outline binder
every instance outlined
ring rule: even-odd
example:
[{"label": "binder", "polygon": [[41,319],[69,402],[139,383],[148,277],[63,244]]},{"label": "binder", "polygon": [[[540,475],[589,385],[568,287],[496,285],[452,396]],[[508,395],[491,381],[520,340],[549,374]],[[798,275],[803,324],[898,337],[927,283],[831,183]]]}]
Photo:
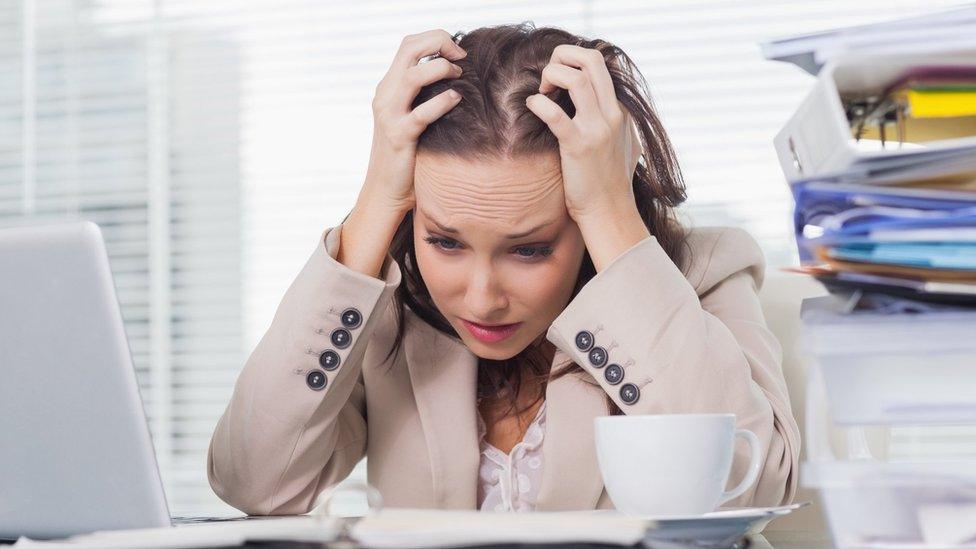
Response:
[{"label": "binder", "polygon": [[868,101],[886,96],[892,86],[910,74],[923,68],[927,70],[976,72],[976,52],[951,55],[851,56],[829,61],[819,73],[818,80],[795,113],[773,139],[780,165],[789,181],[838,172],[856,173],[914,164],[947,155],[957,154],[964,158],[976,156],[976,116],[925,118],[914,117],[900,125],[901,131],[912,139],[901,139],[897,132],[873,129],[869,122],[859,137],[852,129],[852,120],[856,115],[857,101]]}]

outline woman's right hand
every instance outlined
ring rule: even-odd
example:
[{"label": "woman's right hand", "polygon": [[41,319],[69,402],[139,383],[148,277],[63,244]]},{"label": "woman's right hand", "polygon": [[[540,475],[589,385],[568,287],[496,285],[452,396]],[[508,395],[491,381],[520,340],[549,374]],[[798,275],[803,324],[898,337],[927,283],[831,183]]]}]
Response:
[{"label": "woman's right hand", "polygon": [[[443,92],[412,109],[411,105],[423,86],[445,78],[456,78],[461,75],[461,68],[450,61],[464,58],[467,53],[454,43],[452,35],[440,28],[404,37],[389,70],[377,86],[372,103],[374,129],[368,171],[360,197],[370,202],[368,209],[374,209],[378,200],[381,206],[403,214],[413,208],[415,201],[413,180],[417,139],[426,127],[454,107],[460,101],[460,95],[452,90]],[[436,53],[442,56],[420,64],[420,59]]]},{"label": "woman's right hand", "polygon": [[[403,218],[415,205],[414,172],[417,139],[426,127],[456,105],[461,98],[448,89],[411,110],[411,106],[422,87],[438,80],[459,77],[462,69],[450,61],[463,58],[466,54],[446,31],[438,29],[404,37],[392,65],[377,87],[372,103],[374,126],[371,154],[365,181],[354,208],[344,221],[337,260],[348,267],[376,278],[381,278],[380,271],[394,235]],[[442,56],[419,65],[420,59],[437,52]]]}]

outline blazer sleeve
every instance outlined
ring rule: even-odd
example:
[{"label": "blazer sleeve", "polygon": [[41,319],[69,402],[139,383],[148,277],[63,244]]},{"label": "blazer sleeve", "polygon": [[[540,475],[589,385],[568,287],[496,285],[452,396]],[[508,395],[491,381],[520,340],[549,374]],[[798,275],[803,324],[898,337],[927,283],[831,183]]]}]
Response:
[{"label": "blazer sleeve", "polygon": [[[324,231],[309,259],[286,291],[267,330],[247,360],[235,384],[229,404],[217,424],[208,449],[207,467],[209,484],[223,501],[250,515],[302,514],[311,511],[320,492],[345,478],[364,455],[366,442],[365,395],[361,365],[367,343],[401,279],[399,266],[388,253],[381,272],[382,280],[346,267],[337,260],[342,224]],[[351,336],[344,348],[333,342],[333,330],[346,329]],[[337,367],[319,357],[329,348],[339,356]],[[356,317],[352,310],[359,313],[359,326],[348,323]],[[318,388],[323,375],[326,385]]]},{"label": "blazer sleeve", "polygon": [[[723,506],[771,506],[791,503],[796,493],[800,434],[792,412],[782,368],[782,347],[765,323],[758,296],[765,264],[760,247],[750,235],[741,229],[727,228],[716,237],[706,257],[700,295],[652,235],[631,247],[588,281],[551,325],[546,337],[586,369],[626,414],[703,413],[735,413],[737,427],[752,430],[760,440],[764,452],[762,473],[749,490]],[[728,487],[734,487],[745,476],[750,457],[748,444],[737,441]],[[607,349],[607,366],[598,369],[589,361],[590,354],[577,348],[577,335],[584,331],[592,334],[592,345]],[[623,378],[611,384],[606,375],[611,363],[623,367]]]}]

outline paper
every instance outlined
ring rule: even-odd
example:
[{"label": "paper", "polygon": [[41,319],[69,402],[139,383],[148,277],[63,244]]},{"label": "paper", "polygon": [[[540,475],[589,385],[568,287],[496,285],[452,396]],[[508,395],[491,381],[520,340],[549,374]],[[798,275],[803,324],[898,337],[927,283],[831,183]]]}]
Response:
[{"label": "paper", "polygon": [[976,47],[976,37],[970,28],[976,23],[976,6],[966,6],[915,17],[831,30],[771,40],[761,45],[764,56],[768,59],[793,63],[811,74],[816,75],[827,60],[842,54],[856,53],[861,54],[920,53],[972,50]]},{"label": "paper", "polygon": [[633,545],[642,539],[646,531],[654,522],[619,514],[594,511],[511,513],[476,511],[412,509],[382,509],[359,520],[352,528],[351,535],[361,546],[371,548],[419,548],[516,543],[604,543],[618,545]]},{"label": "paper", "polygon": [[813,178],[790,185],[795,199],[794,224],[801,263],[806,272],[813,275],[831,291],[848,293],[858,290],[925,302],[973,306],[976,275],[976,193],[905,187],[882,187],[865,184],[835,183]]},{"label": "paper", "polygon": [[181,528],[171,527],[170,528],[138,529],[75,536],[62,540],[43,541],[22,537],[10,547],[17,548],[46,548],[97,549],[121,548],[142,549],[183,549],[234,546],[243,545],[247,540],[242,533],[225,530],[215,531],[185,531]]},{"label": "paper", "polygon": [[[629,546],[652,537],[655,546],[663,547],[669,537],[676,535],[687,536],[691,533],[702,536],[695,545],[707,546],[706,541],[726,529],[768,517],[766,521],[811,503],[800,502],[795,504],[773,507],[735,507],[694,516],[649,518],[632,517],[613,509],[553,512],[511,513],[476,511],[413,509],[384,509],[363,518],[351,529],[351,536],[363,547],[380,549],[391,548],[427,548],[455,546],[542,543],[592,543]],[[687,546],[689,539],[682,539],[683,546]],[[688,526],[689,521],[697,526]]]},{"label": "paper", "polygon": [[74,536],[61,540],[43,541],[22,537],[10,547],[65,548],[75,549],[104,548],[159,549],[181,549],[238,546],[250,541],[292,541],[325,543],[336,539],[340,531],[340,519],[307,515],[298,516],[263,517],[259,520],[239,520],[223,522],[208,522],[181,524],[171,527],[102,531]]},{"label": "paper", "polygon": [[976,502],[967,504],[936,504],[922,505],[918,510],[919,526],[925,543],[934,546],[955,546],[965,543],[976,546]]}]

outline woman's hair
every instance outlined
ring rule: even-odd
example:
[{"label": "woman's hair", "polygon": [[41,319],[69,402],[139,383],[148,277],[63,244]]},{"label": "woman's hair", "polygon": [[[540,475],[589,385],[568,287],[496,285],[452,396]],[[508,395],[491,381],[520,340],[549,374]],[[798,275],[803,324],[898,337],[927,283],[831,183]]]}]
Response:
[{"label": "woman's hair", "polygon": [[[618,99],[636,123],[642,142],[643,161],[638,162],[632,183],[636,204],[644,223],[676,265],[682,266],[685,234],[673,211],[687,197],[676,157],[661,122],[653,110],[644,78],[627,54],[609,42],[599,39],[588,40],[555,27],[536,28],[530,21],[519,24],[492,26],[455,34],[454,39],[468,54],[455,62],[463,69],[460,78],[440,80],[422,88],[411,107],[415,107],[451,87],[462,95],[462,100],[451,110],[428,126],[418,139],[417,150],[485,160],[512,158],[547,153],[559,153],[559,142],[547,125],[525,106],[525,98],[538,92],[542,73],[556,46],[567,43],[602,52]],[[404,283],[397,289],[394,299],[398,327],[396,337],[387,358],[400,348],[404,332],[404,305],[433,328],[459,340],[458,334],[434,304],[417,265],[413,234],[413,212],[408,213],[397,229],[390,248],[391,256],[399,263]],[[478,359],[477,397],[503,394],[509,397],[510,411],[515,409],[525,375],[543,383],[532,404],[544,396],[546,382],[583,368],[573,362],[553,372],[538,346],[532,345],[507,360]],[[587,251],[576,279],[573,296],[597,273]],[[572,118],[576,110],[566,89],[558,88],[548,95]],[[608,414],[623,413],[607,395]]]}]

